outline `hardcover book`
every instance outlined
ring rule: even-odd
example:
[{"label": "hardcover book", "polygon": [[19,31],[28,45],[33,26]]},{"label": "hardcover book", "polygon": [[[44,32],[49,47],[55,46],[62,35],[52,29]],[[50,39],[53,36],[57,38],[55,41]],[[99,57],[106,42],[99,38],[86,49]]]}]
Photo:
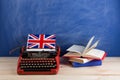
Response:
[{"label": "hardcover book", "polygon": [[75,67],[85,67],[94,66],[98,66],[102,65],[102,60],[92,60],[92,61],[85,63],[84,64],[76,62],[72,62],[72,66]]}]

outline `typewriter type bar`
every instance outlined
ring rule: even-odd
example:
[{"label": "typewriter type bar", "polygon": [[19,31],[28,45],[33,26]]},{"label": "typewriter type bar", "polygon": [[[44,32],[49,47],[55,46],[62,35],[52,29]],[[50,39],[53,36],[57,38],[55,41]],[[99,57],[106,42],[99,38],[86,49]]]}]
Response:
[{"label": "typewriter type bar", "polygon": [[17,73],[20,74],[57,74],[59,69],[59,62],[60,58],[59,60],[60,48],[58,47],[57,46],[56,51],[48,51],[34,52],[29,52],[25,51],[25,50],[24,46],[21,51],[20,58],[19,56],[18,62]]}]

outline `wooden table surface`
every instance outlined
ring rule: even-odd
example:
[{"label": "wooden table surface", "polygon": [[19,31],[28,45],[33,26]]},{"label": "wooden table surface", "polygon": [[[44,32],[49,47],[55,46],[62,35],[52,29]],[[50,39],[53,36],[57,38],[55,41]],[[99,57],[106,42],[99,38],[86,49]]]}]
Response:
[{"label": "wooden table surface", "polygon": [[0,80],[120,80],[120,57],[107,57],[103,62],[102,66],[88,67],[84,67],[74,68],[71,66],[64,64],[60,64],[60,69],[58,73],[59,74],[53,75],[19,75],[16,73],[17,61],[18,57],[0,57]]}]

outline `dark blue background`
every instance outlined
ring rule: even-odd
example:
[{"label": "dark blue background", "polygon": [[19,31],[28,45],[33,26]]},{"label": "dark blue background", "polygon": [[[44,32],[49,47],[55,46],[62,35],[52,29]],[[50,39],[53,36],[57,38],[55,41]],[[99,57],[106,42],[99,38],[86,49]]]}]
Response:
[{"label": "dark blue background", "polygon": [[119,0],[0,0],[0,56],[18,56],[19,54],[19,50],[15,51],[13,55],[9,55],[9,51],[16,48],[26,44],[26,38],[28,33],[32,33],[37,34],[41,33],[50,34],[56,34],[57,36],[57,44],[61,46],[62,51],[61,55],[65,53],[65,49],[69,47],[69,46],[73,44],[77,44],[86,45],[89,39],[94,35],[96,36],[96,40],[100,39],[100,42],[97,48],[104,50],[108,53],[108,56],[120,56],[120,36],[119,38],[120,32],[120,8],[119,4],[120,4]]}]

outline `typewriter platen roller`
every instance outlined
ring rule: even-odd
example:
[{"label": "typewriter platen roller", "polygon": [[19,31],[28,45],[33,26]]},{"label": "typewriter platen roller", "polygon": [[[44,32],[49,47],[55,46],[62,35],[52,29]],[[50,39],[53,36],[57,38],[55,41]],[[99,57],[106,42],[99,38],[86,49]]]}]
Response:
[{"label": "typewriter platen roller", "polygon": [[57,46],[56,51],[26,51],[24,47],[23,47],[21,51],[20,58],[19,56],[18,62],[17,73],[20,74],[56,74],[58,72],[59,68],[59,60],[60,48],[58,47]]}]

